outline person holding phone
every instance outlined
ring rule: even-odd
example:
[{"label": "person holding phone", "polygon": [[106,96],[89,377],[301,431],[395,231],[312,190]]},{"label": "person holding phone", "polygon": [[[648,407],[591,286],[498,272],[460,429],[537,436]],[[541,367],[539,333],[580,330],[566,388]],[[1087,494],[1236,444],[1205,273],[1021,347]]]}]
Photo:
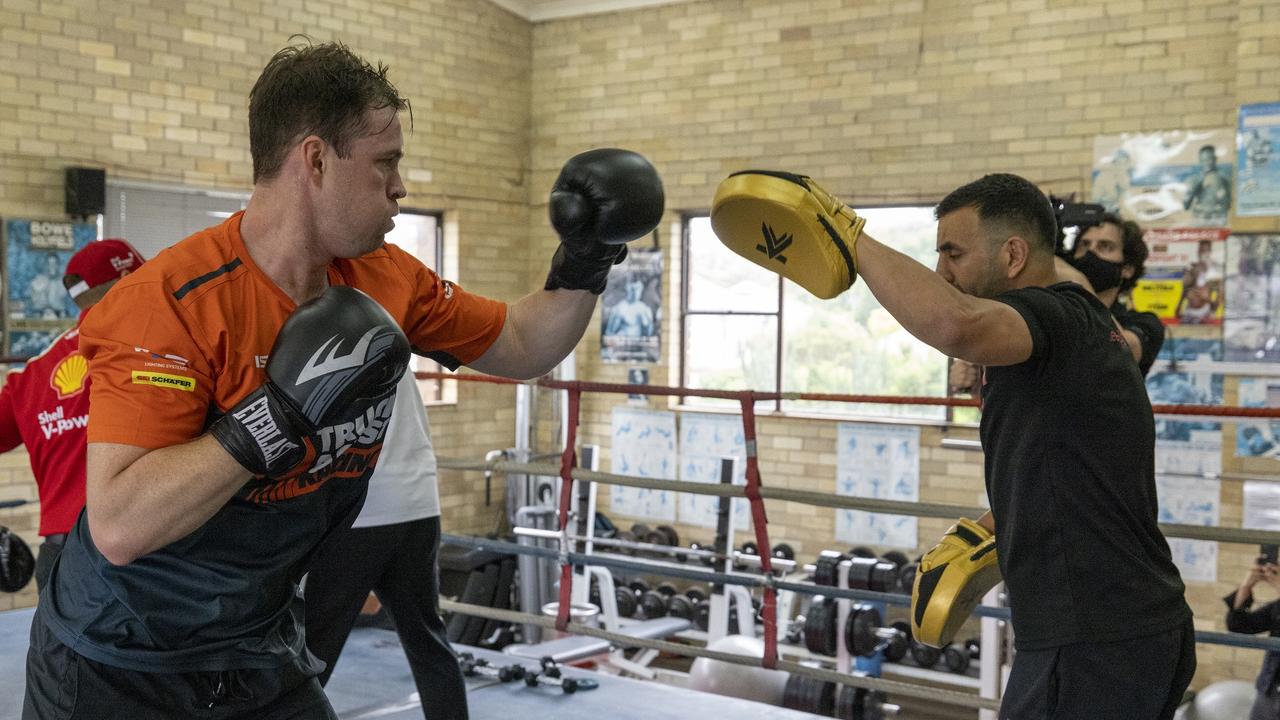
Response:
[{"label": "person holding phone", "polygon": [[[1280,635],[1280,600],[1274,600],[1256,609],[1253,608],[1253,588],[1260,583],[1264,583],[1280,591],[1280,569],[1277,565],[1277,545],[1263,545],[1259,556],[1239,587],[1224,598],[1228,608],[1226,626],[1230,632],[1255,634],[1267,632],[1273,637]],[[1249,716],[1249,720],[1280,720],[1280,652],[1268,650],[1255,684],[1257,695]]]}]

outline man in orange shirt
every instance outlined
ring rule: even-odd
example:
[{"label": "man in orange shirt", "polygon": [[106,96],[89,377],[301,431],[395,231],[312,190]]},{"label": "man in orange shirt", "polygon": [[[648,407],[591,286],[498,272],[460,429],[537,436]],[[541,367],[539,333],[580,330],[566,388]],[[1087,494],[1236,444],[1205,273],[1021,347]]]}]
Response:
[{"label": "man in orange shirt", "polygon": [[[87,362],[78,351],[79,323],[60,335],[42,353],[30,359],[24,367],[10,372],[0,393],[0,452],[26,445],[41,504],[39,534],[43,540],[38,551],[34,576],[39,589],[44,587],[68,533],[85,503],[85,438],[88,413]],[[144,258],[123,239],[107,239],[90,243],[71,256],[62,282],[83,315],[120,279],[141,265]]]},{"label": "man in orange shirt", "polygon": [[81,349],[90,362],[91,389],[86,510],[72,531],[33,622],[23,717],[334,718],[316,676],[323,668],[306,649],[298,582],[313,557],[355,520],[378,457],[398,380],[406,365],[395,349],[406,337],[414,352],[484,372],[525,378],[547,373],[574,348],[589,321],[611,265],[625,256],[625,242],[649,234],[662,215],[662,187],[656,173],[643,157],[621,150],[593,150],[569,160],[553,188],[550,216],[561,238],[545,287],[509,305],[467,293],[383,239],[406,192],[398,171],[403,146],[399,112],[408,106],[385,75],[339,43],[287,47],[272,57],[250,93],[249,117],[255,188],[246,210],[167,249],[118,285],[81,326]]}]

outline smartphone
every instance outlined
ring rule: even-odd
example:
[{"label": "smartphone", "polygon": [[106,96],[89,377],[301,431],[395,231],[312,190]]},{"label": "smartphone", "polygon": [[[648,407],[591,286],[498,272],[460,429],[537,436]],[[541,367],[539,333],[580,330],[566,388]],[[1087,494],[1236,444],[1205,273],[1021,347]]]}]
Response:
[{"label": "smartphone", "polygon": [[1261,544],[1260,551],[1259,562],[1263,564],[1277,564],[1278,560],[1278,553],[1280,553],[1280,545],[1272,544]]}]

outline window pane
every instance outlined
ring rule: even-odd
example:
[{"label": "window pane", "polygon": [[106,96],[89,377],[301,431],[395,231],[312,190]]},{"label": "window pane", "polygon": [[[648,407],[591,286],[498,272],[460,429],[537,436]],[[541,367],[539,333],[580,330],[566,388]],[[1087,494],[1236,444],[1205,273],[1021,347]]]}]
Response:
[{"label": "window pane", "polygon": [[436,215],[402,212],[394,218],[395,226],[392,231],[386,234],[385,240],[400,247],[421,261],[429,268],[439,271],[439,252],[437,240],[437,219]]},{"label": "window pane", "polygon": [[[418,259],[429,268],[438,271],[440,263],[440,252],[437,229],[438,219],[437,215],[406,212],[402,211],[395,219],[395,226],[392,231],[386,234],[385,240],[400,247]],[[419,390],[425,402],[439,402],[443,400],[443,381],[430,379],[418,381]],[[415,354],[411,355],[410,368],[416,372],[440,372],[444,369],[436,362]]]},{"label": "window pane", "polygon": [[[733,390],[749,389],[771,391],[775,386],[777,317],[740,317],[720,315],[694,316],[686,318],[685,354],[687,386],[700,389]],[[688,397],[687,404],[739,407],[738,401]],[[767,406],[759,404],[761,410]]]},{"label": "window pane", "polygon": [[108,182],[105,211],[102,218],[104,237],[120,237],[126,239],[147,259],[153,258],[158,252],[182,240],[189,235],[222,222],[233,213],[245,207],[245,199],[224,193],[207,194],[176,186],[172,190],[128,186]]},{"label": "window pane", "polygon": [[689,219],[688,296],[687,311],[762,312],[777,312],[779,276],[742,259],[723,245],[712,231],[708,217],[702,216]]},{"label": "window pane", "polygon": [[[909,396],[941,396],[945,395],[946,357],[908,334],[880,305],[865,286],[858,284],[833,300],[819,300],[792,283],[785,283],[783,342],[784,349],[783,384],[784,391]],[[935,266],[936,226],[931,207],[901,207],[860,210],[867,219],[867,228],[878,239],[931,267]],[[786,401],[783,409],[847,414],[944,419],[945,407]]]}]

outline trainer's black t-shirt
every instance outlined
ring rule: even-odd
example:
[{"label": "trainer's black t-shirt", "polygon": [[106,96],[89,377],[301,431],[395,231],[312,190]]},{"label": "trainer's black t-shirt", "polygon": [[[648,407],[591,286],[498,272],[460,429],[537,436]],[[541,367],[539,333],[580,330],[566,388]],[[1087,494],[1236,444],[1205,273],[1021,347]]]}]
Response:
[{"label": "trainer's black t-shirt", "polygon": [[1134,333],[1138,338],[1142,348],[1141,356],[1138,362],[1139,368],[1143,376],[1147,375],[1164,341],[1165,335],[1164,325],[1154,313],[1134,311],[1117,302],[1111,306],[1111,313],[1122,327]]},{"label": "trainer's black t-shirt", "polygon": [[1141,374],[1106,307],[1076,284],[1061,283],[1048,288],[1023,288],[996,297],[1019,312],[1027,323],[1034,344],[1031,359],[1017,365],[985,368],[981,429],[988,493],[995,520],[999,562],[1009,596],[1017,649],[1033,650],[1080,642],[1110,641],[1137,637],[1177,626],[1191,616],[1182,582],[1157,523],[1157,501],[1154,477],[1154,421]]}]

